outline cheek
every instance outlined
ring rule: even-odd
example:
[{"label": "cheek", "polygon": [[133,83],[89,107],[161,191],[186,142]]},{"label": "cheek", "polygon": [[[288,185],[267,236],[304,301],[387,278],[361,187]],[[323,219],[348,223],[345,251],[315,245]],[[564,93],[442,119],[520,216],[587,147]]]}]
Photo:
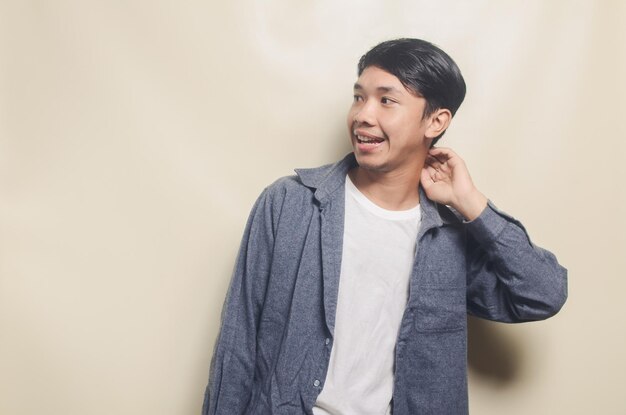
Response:
[{"label": "cheek", "polygon": [[390,138],[390,143],[395,141],[397,146],[399,145],[412,147],[421,145],[423,138],[424,130],[420,127],[420,123],[415,121],[414,119],[406,118],[397,118],[386,124],[381,126],[383,130]]},{"label": "cheek", "polygon": [[416,120],[415,118],[411,118],[406,121],[406,131],[408,136],[419,139],[423,138],[425,132],[425,128],[422,124],[421,120]]},{"label": "cheek", "polygon": [[355,110],[351,107],[347,114],[346,121],[346,123],[349,129],[351,132],[354,121]]}]

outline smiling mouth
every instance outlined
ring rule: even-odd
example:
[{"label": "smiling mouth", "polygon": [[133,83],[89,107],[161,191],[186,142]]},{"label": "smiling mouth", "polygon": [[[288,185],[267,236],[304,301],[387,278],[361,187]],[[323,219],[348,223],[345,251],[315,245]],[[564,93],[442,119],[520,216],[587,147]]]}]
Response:
[{"label": "smiling mouth", "polygon": [[384,139],[375,137],[371,137],[360,135],[355,135],[357,142],[363,144],[378,144],[384,141]]}]

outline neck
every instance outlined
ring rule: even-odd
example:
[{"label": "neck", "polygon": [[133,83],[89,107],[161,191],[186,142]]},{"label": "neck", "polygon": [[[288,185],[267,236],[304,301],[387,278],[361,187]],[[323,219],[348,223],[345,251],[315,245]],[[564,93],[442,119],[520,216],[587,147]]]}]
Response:
[{"label": "neck", "polygon": [[420,203],[419,192],[420,178],[422,167],[416,168],[412,165],[413,168],[385,172],[369,170],[359,167],[355,168],[349,172],[350,178],[357,188],[369,199],[377,205],[385,209],[392,210],[405,210],[413,208]]}]

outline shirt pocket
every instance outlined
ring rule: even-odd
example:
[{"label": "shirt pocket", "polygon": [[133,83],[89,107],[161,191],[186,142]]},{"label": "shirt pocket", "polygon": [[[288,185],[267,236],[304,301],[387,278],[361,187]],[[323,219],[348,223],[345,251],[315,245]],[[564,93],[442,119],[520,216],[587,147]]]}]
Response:
[{"label": "shirt pocket", "polygon": [[445,332],[456,331],[465,329],[466,323],[466,291],[465,287],[424,287],[420,289],[414,310],[415,320],[415,327],[418,332]]}]

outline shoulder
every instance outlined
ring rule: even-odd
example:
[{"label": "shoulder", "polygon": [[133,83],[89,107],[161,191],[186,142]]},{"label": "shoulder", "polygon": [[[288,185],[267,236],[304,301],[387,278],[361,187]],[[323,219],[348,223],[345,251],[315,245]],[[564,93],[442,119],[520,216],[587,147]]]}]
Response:
[{"label": "shoulder", "polygon": [[260,209],[265,212],[266,218],[271,220],[275,224],[284,219],[285,213],[287,213],[287,217],[295,216],[301,218],[304,212],[310,211],[314,204],[314,190],[309,188],[302,183],[297,175],[290,175],[278,179],[265,188],[256,201],[256,209]]},{"label": "shoulder", "polygon": [[263,194],[274,202],[281,202],[290,197],[302,197],[309,196],[314,192],[309,187],[305,186],[297,175],[290,175],[279,178],[264,189]]},{"label": "shoulder", "polygon": [[345,183],[345,178],[348,171],[356,165],[356,160],[351,152],[341,160],[337,162],[320,166],[321,167],[296,169],[294,175],[287,176],[280,178],[266,188],[265,191],[273,197],[280,197],[291,196],[309,198],[317,192],[320,197],[319,191],[326,193],[330,193]]},{"label": "shoulder", "polygon": [[338,162],[313,168],[295,170],[296,174],[279,178],[264,189],[257,203],[261,203],[275,212],[287,210],[294,214],[309,212],[311,208],[323,204],[330,197],[335,197],[339,194],[335,190],[341,189],[345,182],[346,173],[356,164],[353,154],[349,154]]}]

